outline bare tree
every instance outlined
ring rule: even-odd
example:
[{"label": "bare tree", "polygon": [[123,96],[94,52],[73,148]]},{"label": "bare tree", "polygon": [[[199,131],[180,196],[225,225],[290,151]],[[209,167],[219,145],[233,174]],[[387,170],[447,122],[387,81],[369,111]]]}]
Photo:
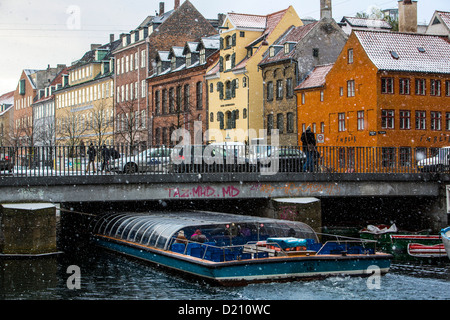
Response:
[{"label": "bare tree", "polygon": [[146,140],[147,136],[146,123],[147,125],[147,114],[146,110],[138,110],[137,105],[137,99],[133,99],[121,102],[119,106],[116,107],[116,126],[115,131],[118,143],[119,141],[130,147],[129,153],[132,153]]},{"label": "bare tree", "polygon": [[90,124],[91,128],[95,135],[97,140],[98,146],[104,145],[106,139],[112,134],[114,125],[114,121],[112,101],[111,99],[103,99],[96,105],[92,114],[92,121]]}]

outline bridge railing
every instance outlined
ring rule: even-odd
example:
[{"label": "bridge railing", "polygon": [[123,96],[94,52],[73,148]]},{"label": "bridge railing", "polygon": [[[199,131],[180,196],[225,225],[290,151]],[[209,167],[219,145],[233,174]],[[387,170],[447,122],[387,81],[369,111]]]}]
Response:
[{"label": "bridge railing", "polygon": [[193,174],[224,173],[231,172],[276,174],[280,172],[301,173],[305,172],[324,173],[413,173],[428,171],[449,171],[449,155],[441,151],[445,149],[427,148],[369,147],[318,147],[314,150],[305,150],[301,147],[284,147],[250,146],[237,144],[217,145],[168,148],[161,146],[144,149],[127,146],[115,146],[95,147],[91,150],[86,146],[48,146],[18,147],[0,146],[0,175],[10,175],[18,177],[41,176],[75,176],[125,174]]}]

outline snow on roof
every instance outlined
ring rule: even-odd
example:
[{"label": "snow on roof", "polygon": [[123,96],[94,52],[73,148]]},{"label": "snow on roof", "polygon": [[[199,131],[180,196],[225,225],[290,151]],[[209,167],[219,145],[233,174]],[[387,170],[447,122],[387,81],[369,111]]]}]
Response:
[{"label": "snow on roof", "polygon": [[369,58],[375,65],[380,70],[419,72],[444,73],[450,73],[450,43],[442,37],[429,35],[404,33],[391,33],[372,31],[354,31],[357,37]]},{"label": "snow on roof", "polygon": [[238,28],[264,29],[266,28],[267,16],[257,15],[246,14],[232,13],[228,13],[228,16],[233,24]]},{"label": "snow on roof", "polygon": [[313,70],[306,78],[296,89],[296,90],[313,88],[322,87],[325,83],[326,77],[332,68],[334,64],[330,64],[326,65],[316,66]]},{"label": "snow on roof", "polygon": [[354,27],[371,28],[388,29],[392,29],[392,26],[386,21],[382,19],[370,19],[364,18],[346,17],[342,17],[344,18],[340,21],[343,22],[347,21],[348,22],[350,26]]},{"label": "snow on roof", "polygon": [[450,12],[439,11],[435,12],[440,16],[442,20],[446,25],[449,30],[450,28]]}]

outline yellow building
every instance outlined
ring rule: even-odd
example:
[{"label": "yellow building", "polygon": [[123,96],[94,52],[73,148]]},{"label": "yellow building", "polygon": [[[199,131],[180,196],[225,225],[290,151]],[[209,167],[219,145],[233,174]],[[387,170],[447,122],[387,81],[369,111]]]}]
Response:
[{"label": "yellow building", "polygon": [[263,53],[290,27],[304,25],[292,6],[290,8],[266,16],[232,13],[228,13],[221,28],[220,40],[221,44],[220,57],[218,62],[208,70],[206,77],[208,82],[209,124],[209,136],[205,138],[211,142],[220,142],[224,141],[250,143],[251,139],[259,137],[259,131],[264,129],[263,102],[264,93],[263,78],[258,64],[261,62]]},{"label": "yellow building", "polygon": [[114,126],[114,82],[113,78],[114,62],[110,52],[120,44],[119,40],[103,46],[92,45],[91,50],[85,54],[83,58],[73,64],[68,74],[63,78],[63,88],[55,92],[56,108],[55,117],[56,145],[77,146],[83,144],[88,145],[91,141],[94,145],[113,144]]}]

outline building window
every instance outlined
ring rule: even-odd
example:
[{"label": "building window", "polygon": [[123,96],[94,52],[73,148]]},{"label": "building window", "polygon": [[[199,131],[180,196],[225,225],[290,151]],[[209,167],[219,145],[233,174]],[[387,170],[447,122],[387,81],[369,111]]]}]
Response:
[{"label": "building window", "polygon": [[320,92],[320,101],[323,102],[324,100],[324,92],[322,89]]},{"label": "building window", "polygon": [[273,82],[271,81],[267,83],[267,99],[268,101],[272,101],[273,99],[273,90],[274,90],[273,86]]},{"label": "building window", "polygon": [[365,130],[365,117],[364,111],[358,111],[357,116],[357,127],[359,131],[361,131]]},{"label": "building window", "polygon": [[286,78],[286,97],[288,98],[292,98],[294,95],[293,87],[293,83],[292,78],[288,78],[287,80]]},{"label": "building window", "polygon": [[346,118],[345,113],[339,113],[338,116],[338,130],[339,132],[343,132],[346,131]]},{"label": "building window", "polygon": [[146,50],[142,50],[141,53],[141,68],[145,68],[146,66]]},{"label": "building window", "polygon": [[267,117],[267,135],[269,135],[270,136],[272,132],[273,128],[273,124],[274,118],[273,114],[269,114]]},{"label": "building window", "polygon": [[210,122],[214,122],[214,114],[212,111],[210,114]]},{"label": "building window", "polygon": [[146,80],[142,80],[141,83],[141,97],[144,98],[145,98],[147,89],[146,82]]},{"label": "building window", "polygon": [[325,123],[323,122],[321,122],[321,133],[324,134],[325,132]]},{"label": "building window", "polygon": [[425,95],[426,93],[426,80],[424,79],[416,79],[415,82],[415,86],[416,86],[415,90],[415,94],[418,95]]},{"label": "building window", "polygon": [[180,112],[181,110],[182,102],[183,98],[182,91],[182,87],[180,84],[176,89],[176,107],[177,112]]},{"label": "building window", "polygon": [[412,162],[412,152],[410,147],[400,147],[399,152],[399,163],[401,167],[407,167],[411,166]]},{"label": "building window", "polygon": [[395,123],[394,119],[395,111],[393,110],[382,110],[381,120],[382,129],[394,129],[394,123]]},{"label": "building window", "polygon": [[313,54],[312,52],[313,57],[318,58],[319,56],[319,48],[313,48]]},{"label": "building window", "polygon": [[306,102],[306,98],[305,93],[302,93],[301,96],[301,102],[303,106]]},{"label": "building window", "polygon": [[206,62],[206,49],[204,48],[203,47],[200,51],[200,64],[205,64]]},{"label": "building window", "polygon": [[160,92],[159,90],[155,92],[155,112],[157,115],[160,114],[161,110],[160,109],[161,105],[160,107]]},{"label": "building window", "polygon": [[277,80],[276,87],[276,99],[278,100],[283,99],[283,80]]},{"label": "building window", "polygon": [[174,88],[170,88],[169,91],[169,113],[173,113],[175,110],[175,93]]},{"label": "building window", "polygon": [[399,80],[399,93],[402,95],[409,95],[410,93],[410,80],[411,79],[403,78]]},{"label": "building window", "polygon": [[245,107],[243,110],[243,119],[247,119],[247,110]]},{"label": "building window", "polygon": [[199,111],[200,110],[203,108],[203,83],[201,82],[197,82],[196,87],[196,99],[197,97],[196,106]]},{"label": "building window", "polygon": [[185,84],[187,85],[184,85],[184,107],[185,111],[188,111],[190,107],[190,88],[189,84]]},{"label": "building window", "polygon": [[344,96],[344,88],[342,87],[341,86],[339,92],[340,90],[340,96]]},{"label": "building window", "polygon": [[426,112],[424,111],[416,111],[416,130],[426,130]]},{"label": "building window", "polygon": [[430,95],[433,96],[441,96],[441,81],[439,80],[434,80],[433,78],[430,82]]},{"label": "building window", "polygon": [[445,81],[445,95],[448,97],[450,97],[450,81]]},{"label": "building window", "polygon": [[382,78],[381,81],[381,93],[384,94],[393,94],[394,92],[394,79],[392,78]]},{"label": "building window", "polygon": [[162,94],[162,114],[166,114],[168,113],[167,110],[167,89],[163,89]]},{"label": "building window", "polygon": [[434,131],[441,131],[442,127],[442,116],[441,112],[436,112],[432,111],[431,113],[430,111],[431,123],[431,130]]},{"label": "building window", "polygon": [[450,114],[448,111],[446,114],[446,130],[449,131],[450,131]]},{"label": "building window", "polygon": [[353,49],[348,49],[348,64],[352,64],[354,60]]},{"label": "building window", "polygon": [[382,148],[382,166],[388,168],[395,167],[396,163],[396,148],[386,147],[384,148]]},{"label": "building window", "polygon": [[347,81],[347,88],[348,92],[347,96],[350,97],[354,97],[355,95],[355,82],[354,80],[351,80]]},{"label": "building window", "polygon": [[407,130],[411,129],[411,112],[407,110],[402,110],[399,112],[400,116],[400,130]]},{"label": "building window", "polygon": [[278,129],[280,134],[283,134],[284,132],[284,115],[282,113],[278,113],[280,114],[277,114],[277,129]]},{"label": "building window", "polygon": [[293,133],[294,131],[295,126],[294,121],[294,114],[290,112],[291,113],[287,113],[287,133]]}]

